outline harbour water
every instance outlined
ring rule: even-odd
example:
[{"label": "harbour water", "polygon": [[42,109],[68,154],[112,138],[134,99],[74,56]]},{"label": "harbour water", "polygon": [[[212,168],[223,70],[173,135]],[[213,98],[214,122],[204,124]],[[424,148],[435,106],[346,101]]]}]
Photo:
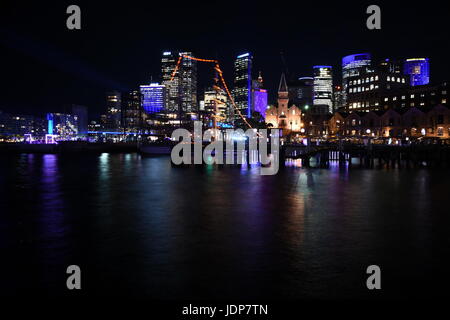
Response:
[{"label": "harbour water", "polygon": [[[103,154],[99,155],[63,154],[29,154],[1,155],[0,160],[0,212],[1,286],[3,295],[35,294],[52,296],[69,294],[66,288],[66,268],[74,263],[82,269],[83,296],[137,296],[164,300],[183,299],[335,299],[364,298],[373,299],[429,298],[438,293],[440,274],[445,272],[442,261],[449,246],[447,232],[449,209],[450,172],[445,170],[419,169],[368,169],[331,165],[329,169],[300,168],[295,165],[288,166],[274,176],[260,176],[258,167],[222,166],[172,167],[168,157],[142,157],[137,154]],[[366,289],[366,268],[373,264],[380,265],[382,272],[382,291],[374,292]]]}]

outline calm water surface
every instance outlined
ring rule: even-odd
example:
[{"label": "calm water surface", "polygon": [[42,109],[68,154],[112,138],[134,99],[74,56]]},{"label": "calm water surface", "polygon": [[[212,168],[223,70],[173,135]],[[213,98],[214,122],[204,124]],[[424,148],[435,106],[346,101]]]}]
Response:
[{"label": "calm water surface", "polygon": [[[172,168],[169,158],[144,158],[135,154],[69,155],[30,155],[0,155],[0,243],[2,278],[0,282],[2,294],[13,295],[36,293],[50,296],[67,294],[65,287],[67,265],[75,264],[81,266],[83,279],[83,295],[127,295],[163,299],[295,299],[388,298],[429,297],[438,293],[440,272],[444,272],[443,257],[447,254],[450,175],[449,171],[344,168],[316,169],[287,168],[274,176],[261,176],[257,167],[218,167]],[[382,269],[382,293],[369,292],[365,287],[366,267],[377,263]]]}]

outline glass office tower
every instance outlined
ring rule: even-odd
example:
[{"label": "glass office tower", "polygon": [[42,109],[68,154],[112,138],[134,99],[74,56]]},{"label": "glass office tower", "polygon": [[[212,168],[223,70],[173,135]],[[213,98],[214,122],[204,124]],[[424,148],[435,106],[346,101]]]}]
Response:
[{"label": "glass office tower", "polygon": [[328,106],[328,112],[333,113],[333,85],[332,66],[313,66],[314,74],[314,83],[313,92],[314,96],[313,105],[319,105]]}]

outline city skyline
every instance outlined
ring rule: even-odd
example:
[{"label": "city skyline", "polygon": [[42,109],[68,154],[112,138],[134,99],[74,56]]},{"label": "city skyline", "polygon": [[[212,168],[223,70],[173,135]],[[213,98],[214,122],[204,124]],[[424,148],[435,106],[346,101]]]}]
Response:
[{"label": "city skyline", "polygon": [[[407,22],[421,14],[409,7],[391,4],[381,4],[383,24],[381,30],[370,31],[365,27],[366,5],[359,4],[342,8],[334,4],[321,8],[317,5],[309,4],[286,5],[269,9],[243,4],[231,20],[220,20],[212,30],[200,20],[205,12],[219,7],[224,16],[231,16],[231,8],[222,8],[219,3],[212,3],[209,8],[203,7],[179,9],[144,7],[139,11],[111,6],[101,7],[80,2],[83,15],[83,25],[82,30],[70,32],[64,27],[65,9],[63,4],[44,9],[31,5],[21,12],[21,19],[12,21],[7,15],[17,12],[15,5],[10,4],[2,11],[0,44],[5,56],[3,86],[9,89],[3,96],[0,106],[6,112],[33,114],[48,111],[61,111],[64,104],[77,104],[89,106],[90,114],[98,115],[102,113],[104,93],[111,90],[128,91],[160,78],[160,52],[177,49],[190,50],[198,57],[217,57],[223,66],[226,79],[230,85],[233,81],[233,61],[237,55],[250,51],[254,57],[253,71],[262,71],[270,101],[276,101],[276,89],[281,71],[288,71],[296,77],[313,76],[312,65],[331,65],[335,74],[341,74],[341,57],[360,52],[371,52],[374,59],[425,57],[430,59],[432,77],[431,82],[435,83],[447,80],[448,68],[445,55],[446,42],[441,42],[446,32],[433,3],[424,6],[423,11],[433,10],[433,16],[425,15],[412,24]],[[34,98],[24,102],[15,98],[22,87],[22,80],[17,74],[26,74],[34,85],[27,90]],[[204,66],[199,66],[198,91],[211,85],[210,70]],[[179,22],[187,21],[188,27],[181,38],[179,28],[163,22],[165,16],[171,16]],[[165,13],[147,24],[136,21],[147,12]],[[321,19],[316,21],[307,12],[320,12]],[[13,24],[22,24],[21,28],[12,31]],[[112,21],[109,17],[119,15],[123,18]],[[218,36],[217,41],[210,41],[212,35]],[[296,16],[294,8],[303,13]],[[284,18],[277,22],[277,14]],[[42,19],[54,15],[53,19]],[[136,36],[125,37],[126,33]]]}]

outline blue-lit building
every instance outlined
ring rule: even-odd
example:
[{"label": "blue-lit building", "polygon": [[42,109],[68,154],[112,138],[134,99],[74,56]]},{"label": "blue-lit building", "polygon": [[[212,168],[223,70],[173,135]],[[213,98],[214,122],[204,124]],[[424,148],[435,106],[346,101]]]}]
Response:
[{"label": "blue-lit building", "polygon": [[58,140],[74,140],[78,138],[78,119],[76,115],[59,113],[47,113],[47,121],[48,127],[47,131],[48,135],[56,135]]},{"label": "blue-lit building", "polygon": [[366,72],[368,68],[370,68],[372,63],[371,58],[371,53],[361,53],[359,54],[354,54],[346,56],[342,58],[342,84],[343,88],[342,93],[342,101],[343,105],[347,105],[348,78],[350,77],[359,76],[362,72]]},{"label": "blue-lit building", "polygon": [[266,89],[259,88],[255,88],[254,90],[253,88],[253,100],[254,110],[255,112],[259,112],[264,119],[265,119],[266,115],[266,111],[268,106],[268,94]]},{"label": "blue-lit building", "polygon": [[[252,108],[252,55],[249,53],[245,53],[238,56],[237,57],[234,63],[234,79],[233,98],[235,102],[236,106],[240,111],[244,117],[251,118]],[[239,119],[239,115],[236,111],[235,115],[235,119]]]},{"label": "blue-lit building", "polygon": [[427,58],[413,58],[409,59],[406,59],[404,63],[403,70],[405,75],[410,75],[410,86],[425,85],[430,82],[430,78],[429,59]]},{"label": "blue-lit building", "polygon": [[[166,93],[165,86],[157,83],[152,83],[149,85],[140,85],[140,91],[142,98],[142,106],[145,113],[149,114],[162,112],[164,110],[165,100],[165,95]],[[173,110],[168,110],[171,111]]]}]

